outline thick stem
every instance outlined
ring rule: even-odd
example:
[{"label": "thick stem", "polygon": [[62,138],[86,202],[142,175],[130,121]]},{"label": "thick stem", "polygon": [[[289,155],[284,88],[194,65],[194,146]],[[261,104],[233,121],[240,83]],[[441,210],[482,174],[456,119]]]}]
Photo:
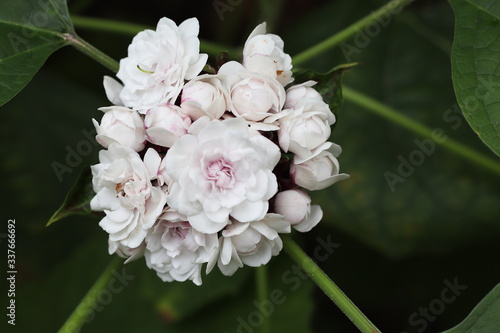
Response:
[{"label": "thick stem", "polygon": [[113,273],[122,263],[124,259],[115,256],[98,279],[84,297],[58,332],[59,333],[68,333],[79,332],[85,321],[92,312],[92,310],[97,303],[100,292],[106,288],[113,275]]},{"label": "thick stem", "polygon": [[314,262],[311,258],[306,255],[302,250],[292,239],[290,235],[282,236],[285,250],[290,256],[309,276],[323,291],[344,313],[357,327],[362,333],[373,333],[380,332],[378,329],[340,289]]},{"label": "thick stem", "polygon": [[327,50],[332,48],[356,34],[363,28],[372,22],[376,21],[385,15],[391,15],[399,13],[403,7],[414,0],[392,0],[382,7],[344,29],[329,38],[293,57],[293,63],[295,67]]},{"label": "thick stem", "polygon": [[100,63],[107,68],[115,73],[118,72],[119,67],[119,63],[81,38],[74,34],[66,33],[68,34],[64,34],[64,38],[73,46],[88,56]]},{"label": "thick stem", "polygon": [[[258,300],[260,304],[269,299],[268,282],[267,266],[265,265],[256,268],[256,285]],[[261,328],[261,333],[271,333],[269,318],[268,316],[263,316],[263,322]]]},{"label": "thick stem", "polygon": [[441,140],[434,140],[433,130],[421,124],[393,109],[365,95],[343,86],[343,97],[348,100],[401,126],[408,129],[417,134],[424,137],[429,138],[449,150],[459,155],[467,160],[483,167],[497,174],[500,174],[500,163],[479,153],[464,145],[447,137]]}]

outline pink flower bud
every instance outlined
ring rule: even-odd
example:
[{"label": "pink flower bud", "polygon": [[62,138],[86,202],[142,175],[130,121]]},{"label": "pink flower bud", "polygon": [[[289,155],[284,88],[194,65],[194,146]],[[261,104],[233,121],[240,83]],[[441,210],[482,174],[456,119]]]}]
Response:
[{"label": "pink flower bud", "polygon": [[301,232],[306,232],[310,230],[319,223],[323,215],[321,208],[317,205],[311,206],[311,200],[308,194],[300,190],[289,190],[278,193],[276,196],[274,208],[275,208],[276,213],[283,215],[285,220],[290,222],[295,229]]},{"label": "pink flower bud", "polygon": [[191,124],[191,119],[184,113],[180,107],[168,104],[151,109],[149,109],[145,117],[144,123],[146,130],[147,141],[165,147],[170,147],[182,136],[187,133],[187,130]]},{"label": "pink flower bud", "polygon": [[98,109],[105,112],[101,120],[100,126],[97,121],[93,119],[93,123],[97,132],[96,141],[101,144],[104,148],[108,148],[113,143],[129,147],[138,152],[142,150],[145,146],[145,131],[143,126],[143,122],[139,114],[135,111],[124,107],[116,106],[112,107],[105,107]]}]

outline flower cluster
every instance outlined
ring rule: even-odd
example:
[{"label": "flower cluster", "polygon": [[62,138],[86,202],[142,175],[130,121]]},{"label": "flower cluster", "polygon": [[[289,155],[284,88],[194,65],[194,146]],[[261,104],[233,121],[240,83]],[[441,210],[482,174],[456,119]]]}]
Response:
[{"label": "flower cluster", "polygon": [[136,35],[128,49],[128,57],[121,60],[117,75],[121,83],[109,77],[104,78],[105,91],[113,106],[101,108],[104,113],[100,123],[93,119],[97,132],[96,140],[105,148],[99,153],[99,164],[92,166],[93,186],[96,194],[91,203],[91,209],[106,213],[99,224],[109,235],[109,251],[131,260],[144,256],[148,267],[154,269],[163,281],[191,281],[200,286],[202,265],[206,264],[207,274],[217,265],[224,275],[231,275],[243,265],[258,266],[265,264],[283,248],[279,233],[289,233],[292,227],[301,232],[307,232],[322,219],[322,208],[312,204],[305,190],[321,190],[349,176],[339,173],[338,157],[342,148],[328,140],[335,117],[311,81],[293,85],[291,57],[283,51],[283,40],[277,35],[266,33],[265,22],[256,27],[244,45],[242,62],[228,61],[215,70],[207,65],[207,55],[199,52],[199,22],[190,18],[178,26],[171,19],[161,18],[155,31],[146,30]]}]

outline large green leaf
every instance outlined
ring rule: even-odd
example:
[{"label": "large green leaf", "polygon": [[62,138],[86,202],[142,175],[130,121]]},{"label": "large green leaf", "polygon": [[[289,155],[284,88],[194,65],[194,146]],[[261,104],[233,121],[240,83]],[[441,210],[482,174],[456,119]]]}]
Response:
[{"label": "large green leaf", "polygon": [[453,81],[458,101],[469,124],[476,133],[496,154],[500,156],[500,17],[500,1],[482,0],[449,0],[455,12],[455,33],[451,61],[452,59]]},{"label": "large green leaf", "polygon": [[455,327],[442,333],[465,333],[470,332],[493,333],[500,332],[500,284],[499,284],[483,298],[472,311],[465,320]]},{"label": "large green leaf", "polygon": [[0,4],[0,107],[16,95],[19,91],[23,89],[53,52],[67,44],[64,34],[73,31],[65,0],[40,0],[36,1],[24,0],[2,0]]}]

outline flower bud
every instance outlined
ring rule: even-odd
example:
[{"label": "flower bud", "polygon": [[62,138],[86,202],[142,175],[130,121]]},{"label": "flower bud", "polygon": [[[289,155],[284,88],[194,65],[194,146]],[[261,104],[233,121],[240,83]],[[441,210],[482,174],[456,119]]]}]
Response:
[{"label": "flower bud", "polygon": [[165,147],[170,147],[182,136],[187,133],[187,130],[191,124],[191,120],[183,111],[180,107],[171,104],[167,104],[148,110],[145,117],[144,124],[146,131],[147,140],[151,143]]},{"label": "flower bud", "polygon": [[300,190],[286,190],[278,193],[275,198],[275,205],[274,203],[275,212],[284,216],[285,220],[289,221],[293,225],[298,223],[304,219],[310,209],[311,200],[309,196],[304,192]]},{"label": "flower bud", "polygon": [[208,116],[212,119],[219,119],[228,108],[228,94],[226,89],[222,85],[218,77],[213,75],[202,75],[188,82],[183,88],[181,100],[181,107],[190,117],[193,121],[198,119],[203,116]]},{"label": "flower bud", "polygon": [[255,122],[261,121],[272,114],[277,113],[281,111],[285,100],[285,92],[283,86],[273,78],[263,74],[250,72],[237,62],[232,61],[223,65],[219,71],[219,75],[225,76],[224,81],[229,92],[230,100],[230,109],[236,117],[241,117],[248,121]]},{"label": "flower bud", "polygon": [[115,106],[99,108],[99,110],[104,112],[100,126],[94,118],[92,120],[97,132],[96,141],[101,144],[104,148],[108,148],[113,143],[129,147],[138,152],[142,150],[145,146],[145,132],[142,119],[136,111],[125,107]]},{"label": "flower bud", "polygon": [[286,94],[286,99],[284,107],[285,109],[294,108],[297,104],[299,100],[307,98],[317,99],[315,100],[323,101],[322,97],[319,92],[312,88],[316,83],[315,81],[308,81],[297,85],[294,85],[287,89]]},{"label": "flower bud", "polygon": [[295,184],[311,191],[324,189],[341,180],[349,178],[349,175],[345,174],[339,174],[339,164],[336,156],[340,155],[341,149],[339,146],[330,142],[326,142],[326,143],[314,150],[311,156],[304,160],[297,156],[294,158],[294,162],[290,169],[290,175]]},{"label": "flower bud", "polygon": [[283,51],[284,43],[280,37],[274,34],[266,34],[266,24],[262,23],[253,30],[246,42],[243,51],[243,66],[250,71],[265,74],[279,81],[284,86],[293,81],[292,74],[292,64],[291,57]]},{"label": "flower bud", "polygon": [[327,141],[331,133],[330,125],[334,122],[334,116],[326,103],[324,103],[320,97],[319,99],[313,98],[304,98],[299,100],[291,111],[284,113],[284,116],[278,119],[280,127],[278,133],[279,143],[282,149],[286,152],[290,151],[302,157],[310,156],[311,151],[323,144]]},{"label": "flower bud", "polygon": [[301,232],[306,232],[310,230],[319,223],[323,215],[321,208],[317,205],[311,206],[311,200],[308,194],[300,190],[289,190],[280,192],[276,195],[274,207],[276,213],[283,215],[285,220],[290,222],[295,229]]}]

